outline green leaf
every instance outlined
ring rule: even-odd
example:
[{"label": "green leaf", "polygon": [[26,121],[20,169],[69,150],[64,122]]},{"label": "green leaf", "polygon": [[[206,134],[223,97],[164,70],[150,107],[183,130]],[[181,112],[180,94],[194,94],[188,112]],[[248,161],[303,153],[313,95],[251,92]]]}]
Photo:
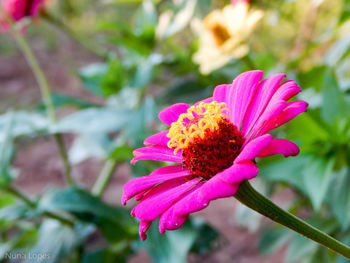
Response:
[{"label": "green leaf", "polygon": [[157,99],[158,102],[164,104],[168,104],[181,102],[188,103],[192,103],[211,96],[213,91],[212,87],[208,87],[196,80],[189,79],[185,80],[180,80],[175,83],[165,90]]},{"label": "green leaf", "polygon": [[143,244],[146,248],[153,260],[158,263],[172,263],[187,262],[187,255],[190,250],[196,239],[196,231],[192,228],[190,223],[186,222],[181,228],[175,231],[169,231],[164,234],[160,234],[158,228],[158,220],[153,222],[148,232],[148,236],[147,240]]},{"label": "green leaf", "polygon": [[104,63],[94,63],[79,70],[78,74],[81,79],[83,83],[85,88],[90,92],[94,94],[102,97],[104,95],[101,88],[101,83],[104,77],[108,70],[108,65]]},{"label": "green leaf", "polygon": [[91,108],[82,110],[72,114],[59,121],[56,127],[56,131],[61,132],[86,133],[108,133],[118,131],[124,127],[130,119],[130,112],[126,110],[121,110],[109,108]]},{"label": "green leaf", "polygon": [[15,112],[10,112],[0,115],[0,141],[3,141],[5,136],[8,125],[11,121],[11,137],[26,136],[34,135],[34,134],[47,132],[48,126],[48,121],[43,115],[35,113],[20,111]]},{"label": "green leaf", "polygon": [[105,159],[113,148],[112,142],[110,138],[106,134],[100,133],[85,133],[81,134],[75,139],[73,144],[69,151],[69,159],[70,163],[75,164],[79,163],[93,157],[99,159]]},{"label": "green leaf", "polygon": [[259,241],[258,248],[260,253],[264,255],[268,255],[275,252],[283,246],[287,241],[291,239],[293,233],[289,230],[287,228],[281,227],[277,227],[279,228],[272,229],[268,229],[264,230]]},{"label": "green leaf", "polygon": [[305,187],[306,192],[311,200],[313,207],[316,211],[320,209],[328,189],[330,185],[332,174],[333,176],[333,169],[335,161],[334,159],[325,160],[319,157],[312,157],[308,163],[304,168],[302,172],[303,176],[303,180]]},{"label": "green leaf", "polygon": [[136,13],[136,18],[134,32],[136,36],[141,36],[147,39],[154,39],[155,27],[157,23],[157,12],[153,3],[151,0],[144,0],[142,3],[141,7]]},{"label": "green leaf", "polygon": [[300,86],[304,88],[313,88],[317,91],[320,91],[323,84],[324,78],[324,76],[327,71],[327,67],[323,65],[322,66],[318,66],[312,67],[312,68],[305,71],[303,71],[298,74],[298,78],[300,83]]},{"label": "green leaf", "polygon": [[[68,95],[57,93],[52,93],[52,94],[51,98],[56,109],[57,108],[68,106],[73,106],[79,109],[89,108],[95,105],[89,102],[78,98],[72,97]],[[39,110],[42,112],[46,111],[45,110],[45,106],[46,105],[42,104],[39,106]]]},{"label": "green leaf", "polygon": [[200,219],[188,219],[182,227],[175,231],[168,231],[164,234],[160,234],[158,228],[158,220],[153,222],[147,234],[148,237],[146,241],[142,242],[141,246],[145,247],[154,261],[158,263],[170,263],[187,262],[187,254],[191,251],[197,253],[203,253],[211,249],[212,251],[212,242],[218,237],[218,233]]},{"label": "green leaf", "polygon": [[[259,166],[259,175],[264,179],[271,181],[285,182],[295,187],[306,194],[305,186],[303,182],[303,176],[302,172],[303,168],[309,161],[310,157],[306,155],[301,155],[299,156],[285,159],[284,157],[273,157],[261,159],[258,163],[263,164]],[[270,159],[275,161],[268,163],[266,162]]]},{"label": "green leaf", "polygon": [[34,218],[36,215],[35,211],[33,211],[33,209],[29,207],[25,204],[21,203],[17,204],[16,204],[4,207],[5,208],[0,209],[0,220],[12,220],[23,219]]},{"label": "green leaf", "polygon": [[153,132],[150,130],[151,124],[157,121],[157,115],[156,106],[154,101],[152,97],[147,97],[144,101],[140,108],[130,117],[132,121],[129,122],[126,128],[126,132],[125,137],[128,138],[132,138],[137,145],[142,144],[143,140],[152,134]]},{"label": "green leaf", "polygon": [[141,60],[138,66],[132,82],[131,85],[134,87],[140,88],[144,87],[150,83],[153,77],[154,66],[158,65],[163,62],[163,57],[159,54],[152,54],[146,59]]},{"label": "green leaf", "polygon": [[295,236],[292,241],[288,248],[286,255],[286,261],[289,262],[300,262],[300,260],[306,256],[311,254],[312,253],[317,249],[318,245],[318,244],[311,240],[305,237],[298,234],[295,234]]},{"label": "green leaf", "polygon": [[133,149],[128,146],[124,145],[125,146],[119,146],[114,149],[109,156],[110,159],[117,160],[118,162],[129,161],[133,156],[132,151],[133,153]]},{"label": "green leaf", "polygon": [[330,202],[330,207],[342,228],[343,232],[349,227],[350,223],[350,190],[349,192],[350,186],[350,175],[348,169],[344,168],[333,176],[331,185],[333,186],[329,189],[328,198],[329,204]]},{"label": "green leaf", "polygon": [[189,218],[190,222],[198,234],[196,239],[192,246],[190,251],[198,254],[202,254],[206,253],[210,251],[213,251],[214,241],[216,241],[219,236],[219,233],[212,227],[206,223],[205,222],[205,221],[200,218]]},{"label": "green leaf", "polygon": [[115,59],[110,62],[108,66],[108,69],[101,79],[101,90],[104,96],[109,96],[117,93],[122,89],[125,82],[125,77],[126,72],[124,72],[124,68],[120,60],[119,59]]},{"label": "green leaf", "polygon": [[157,28],[157,35],[160,39],[164,39],[169,37],[180,31],[186,27],[192,18],[194,13],[197,2],[197,0],[191,0],[187,1],[184,1],[182,5],[179,9],[175,14],[171,11],[167,11],[162,14],[161,15],[159,21],[160,21]]},{"label": "green leaf", "polygon": [[15,115],[11,114],[8,119],[6,125],[4,125],[3,140],[1,143],[0,148],[0,187],[5,187],[10,183],[12,179],[15,175],[15,171],[12,169],[11,164],[14,152],[13,142],[14,116]]},{"label": "green leaf", "polygon": [[[26,253],[27,257],[24,263],[35,263],[39,262],[54,263],[63,258],[69,255],[74,248],[80,243],[80,237],[78,233],[71,228],[61,224],[55,220],[45,220],[41,225],[39,231],[38,240],[34,248],[28,253]],[[42,257],[39,260],[36,256]],[[33,257],[29,257],[30,254]]]},{"label": "green leaf", "polygon": [[72,187],[62,190],[52,190],[46,193],[40,200],[38,204],[38,211],[45,211],[56,212],[62,211],[72,213],[81,220],[86,222],[93,223],[97,226],[108,240],[115,242],[128,238],[131,239],[135,238],[137,231],[135,223],[130,216],[129,211],[125,209],[110,206],[105,204],[99,199],[93,196],[84,190],[77,188]]},{"label": "green leaf", "polygon": [[350,36],[346,35],[345,37],[342,37],[338,40],[330,47],[328,51],[325,55],[325,63],[330,66],[333,67],[337,65],[348,51],[349,51],[350,47]]},{"label": "green leaf", "polygon": [[347,107],[345,101],[344,96],[340,90],[339,87],[336,76],[334,72],[330,70],[325,76],[322,88],[322,92],[323,100],[321,111],[322,118],[329,123],[334,123],[338,119],[343,116],[348,114],[347,111]]}]

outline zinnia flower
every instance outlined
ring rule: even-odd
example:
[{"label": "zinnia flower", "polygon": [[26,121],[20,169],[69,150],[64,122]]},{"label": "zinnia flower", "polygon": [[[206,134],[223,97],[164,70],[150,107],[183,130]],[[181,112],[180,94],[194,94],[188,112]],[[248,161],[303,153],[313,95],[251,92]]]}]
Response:
[{"label": "zinnia flower", "polygon": [[221,10],[218,9],[213,11],[206,16],[203,21],[195,18],[192,22],[192,27],[199,37],[200,43],[198,51],[194,54],[193,59],[194,62],[200,65],[200,72],[203,74],[207,74],[225,65],[233,58],[240,58],[244,56],[248,53],[248,46],[246,42],[252,33],[263,14],[261,10],[250,11],[248,1],[236,1],[238,0],[232,2],[232,4],[226,6]]},{"label": "zinnia flower", "polygon": [[154,219],[159,218],[159,232],[177,229],[182,226],[189,215],[207,207],[211,201],[219,198],[230,197],[234,195],[242,181],[251,179],[257,176],[258,168],[254,158],[278,154],[286,156],[296,156],[299,152],[298,146],[292,142],[284,139],[273,138],[268,132],[289,121],[307,109],[307,103],[303,101],[286,102],[302,90],[294,81],[287,81],[280,84],[285,74],[278,74],[262,81],[263,71],[250,71],[239,75],[231,84],[220,85],[215,88],[213,96],[191,106],[183,103],[175,104],[163,110],[159,115],[160,120],[170,126],[169,130],[163,131],[148,138],[144,141],[145,147],[134,150],[133,164],[140,160],[149,160],[173,162],[179,164],[159,168],[147,176],[135,178],[125,184],[122,199],[122,205],[134,197],[139,203],[133,208],[131,215],[140,219],[139,233],[142,240],[146,239],[146,232]]},{"label": "zinnia flower", "polygon": [[[21,20],[26,17],[30,17],[35,18],[39,16],[40,12],[44,5],[47,0],[2,0],[1,3],[2,12],[6,13],[3,15],[8,15],[13,21],[17,22]],[[4,30],[7,30],[8,26],[4,17],[2,17],[0,21]]]}]

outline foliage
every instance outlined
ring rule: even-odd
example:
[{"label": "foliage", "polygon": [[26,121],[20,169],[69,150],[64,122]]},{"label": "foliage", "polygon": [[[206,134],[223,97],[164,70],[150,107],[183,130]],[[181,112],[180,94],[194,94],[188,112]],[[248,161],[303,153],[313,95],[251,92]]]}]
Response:
[{"label": "foliage", "polygon": [[[200,74],[191,57],[198,47],[198,42],[191,30],[191,18],[202,18],[216,7],[221,7],[230,1],[122,1],[62,0],[50,7],[49,12],[63,21],[70,29],[49,17],[44,18],[49,22],[31,26],[28,30],[30,41],[41,38],[53,45],[59,37],[51,29],[56,25],[90,51],[103,56],[98,61],[72,71],[88,95],[98,99],[92,100],[79,98],[63,93],[52,93],[52,99],[55,109],[74,109],[55,124],[46,118],[44,103],[35,104],[35,110],[25,110],[21,107],[2,113],[0,119],[0,260],[5,260],[9,252],[49,255],[43,262],[125,262],[142,249],[146,249],[154,262],[186,262],[189,253],[204,254],[214,250],[217,238],[222,235],[198,217],[191,218],[180,230],[159,234],[156,223],[152,225],[146,242],[139,241],[136,222],[130,215],[128,208],[107,204],[102,199],[104,188],[97,192],[81,186],[68,186],[64,188],[52,188],[30,200],[13,191],[13,181],[19,172],[12,160],[22,148],[21,141],[59,134],[74,134],[74,140],[68,152],[70,165],[75,166],[90,158],[106,163],[113,163],[109,176],[120,163],[129,164],[133,149],[140,146],[146,137],[165,128],[157,119],[157,112],[171,103],[182,102],[192,103],[210,96],[215,84],[230,83],[237,74],[249,69],[260,68],[268,75],[282,71],[299,83],[303,90],[298,99],[307,100],[310,105],[308,113],[293,120],[289,125],[279,128],[275,133],[296,142],[301,148],[300,156],[293,158],[271,157],[258,161],[260,169],[259,175],[263,185],[269,185],[267,194],[271,196],[292,188],[294,197],[287,202],[288,210],[300,216],[338,239],[350,244],[350,101],[350,37],[349,33],[350,5],[349,0],[329,1],[252,1],[253,7],[265,10],[264,19],[249,41],[250,51],[247,57],[230,61],[226,66],[207,75]],[[272,254],[287,245],[285,262],[348,262],[342,257],[334,254],[301,236],[278,226],[258,226],[260,218],[243,211],[237,220],[254,230],[262,231],[259,250],[262,255]],[[145,176],[158,166],[153,162],[143,162],[131,167],[132,176]],[[0,41],[0,50],[9,52],[11,37]],[[161,17],[169,19],[160,26]],[[95,239],[99,246],[90,248]],[[108,184],[110,178],[99,176]],[[250,220],[242,220],[241,216],[248,216]]]}]

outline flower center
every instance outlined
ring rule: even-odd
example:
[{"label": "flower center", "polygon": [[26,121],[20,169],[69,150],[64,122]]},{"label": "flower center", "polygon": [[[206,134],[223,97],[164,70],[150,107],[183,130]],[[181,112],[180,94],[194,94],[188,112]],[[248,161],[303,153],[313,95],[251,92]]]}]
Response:
[{"label": "flower center", "polygon": [[228,168],[232,165],[234,160],[238,155],[243,144],[244,138],[237,128],[227,117],[228,110],[225,103],[219,103],[215,101],[209,103],[200,103],[199,105],[190,107],[187,112],[180,115],[178,121],[173,123],[167,135],[170,139],[167,146],[174,149],[175,155],[178,150],[182,150],[183,161],[183,165],[188,168],[193,176],[209,179],[219,172]]},{"label": "flower center", "polygon": [[205,27],[210,31],[214,38],[217,45],[217,46],[221,46],[222,45],[230,38],[230,34],[227,28],[223,24],[219,23],[215,17],[215,16],[208,15],[204,20],[203,22]]}]

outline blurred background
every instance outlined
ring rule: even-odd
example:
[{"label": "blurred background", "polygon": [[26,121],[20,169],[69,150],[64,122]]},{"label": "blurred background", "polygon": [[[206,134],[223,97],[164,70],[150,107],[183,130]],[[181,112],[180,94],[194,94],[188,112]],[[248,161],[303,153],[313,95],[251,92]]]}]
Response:
[{"label": "blurred background", "polygon": [[[167,128],[157,119],[158,111],[176,102],[194,103],[211,95],[215,85],[230,83],[239,73],[253,69],[263,69],[265,78],[276,73],[286,73],[288,79],[294,79],[304,91],[296,97],[309,103],[309,111],[288,124],[274,131],[274,135],[294,141],[301,149],[300,155],[286,159],[278,156],[257,160],[260,168],[259,176],[251,182],[262,193],[284,208],[346,243],[350,246],[350,121],[349,117],[350,69],[350,0],[323,0],[245,1],[246,13],[238,13],[229,21],[209,21],[207,14],[231,5],[229,0],[100,0],[52,0],[47,2],[40,16],[29,22],[23,35],[31,47],[49,82],[58,121],[55,125],[48,121],[38,85],[32,71],[10,32],[2,32],[0,38],[0,262],[128,262],[132,263],[161,262],[240,262],[244,263],[271,262],[350,262],[309,240],[262,217],[230,198],[215,201],[206,209],[193,215],[181,230],[160,234],[154,223],[145,242],[140,241],[138,235],[138,222],[129,215],[133,202],[125,208],[120,203],[123,185],[133,177],[144,176],[163,164],[143,160],[134,166],[130,164],[133,149],[141,147],[144,139],[156,132]],[[64,170],[54,138],[53,133],[62,133],[76,186],[67,185]],[[234,39],[237,43],[223,47],[228,39]]]}]

